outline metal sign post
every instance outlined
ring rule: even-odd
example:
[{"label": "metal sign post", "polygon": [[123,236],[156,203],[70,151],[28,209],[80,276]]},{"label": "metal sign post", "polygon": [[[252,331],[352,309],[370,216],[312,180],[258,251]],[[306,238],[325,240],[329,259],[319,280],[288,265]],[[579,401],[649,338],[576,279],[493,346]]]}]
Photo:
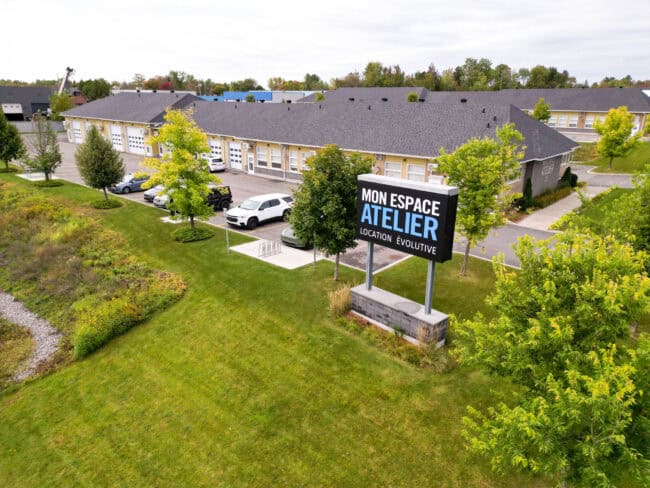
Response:
[{"label": "metal sign post", "polygon": [[431,260],[428,260],[427,278],[426,282],[425,301],[425,314],[430,316],[432,308],[432,302],[434,287],[435,261]]},{"label": "metal sign post", "polygon": [[227,202],[225,202],[222,207],[223,214],[224,218],[225,227],[226,235],[227,250],[227,254],[229,254],[229,228],[227,220],[227,212],[230,208],[230,204]]},{"label": "metal sign post", "polygon": [[367,257],[366,272],[366,289],[371,291],[372,287],[373,273],[374,249],[374,242],[368,241]]}]

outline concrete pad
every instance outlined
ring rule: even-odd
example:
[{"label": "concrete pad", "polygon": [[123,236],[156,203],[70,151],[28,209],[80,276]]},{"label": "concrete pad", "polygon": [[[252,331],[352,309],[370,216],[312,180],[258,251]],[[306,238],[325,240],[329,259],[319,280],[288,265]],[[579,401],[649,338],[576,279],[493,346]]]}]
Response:
[{"label": "concrete pad", "polygon": [[[26,180],[31,181],[45,181],[45,177],[44,173],[40,173],[36,172],[38,173],[25,173],[15,175]],[[59,179],[61,179],[51,174],[50,179],[52,180]]]},{"label": "concrete pad", "polygon": [[[264,256],[260,256],[260,251],[262,246],[272,244],[274,241],[262,240],[258,240],[231,247],[230,249],[234,251],[286,269],[296,269],[309,264],[313,264],[313,250],[303,250],[280,244],[280,253]],[[323,255],[317,252],[316,261],[323,259]]]},{"label": "concrete pad", "polygon": [[[536,211],[519,221],[517,225],[540,230],[548,230],[550,226],[558,220],[564,215],[580,207],[582,203],[577,193],[573,193],[545,208]],[[582,190],[584,194],[591,198],[606,190],[606,187],[598,186],[587,186]]]}]

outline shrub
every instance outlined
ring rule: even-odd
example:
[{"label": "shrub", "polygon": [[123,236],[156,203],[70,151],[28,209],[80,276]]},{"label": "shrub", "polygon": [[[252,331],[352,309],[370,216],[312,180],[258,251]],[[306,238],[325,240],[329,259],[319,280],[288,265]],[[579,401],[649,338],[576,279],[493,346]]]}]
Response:
[{"label": "shrub", "polygon": [[594,160],[598,157],[598,153],[596,147],[596,143],[580,143],[580,146],[572,153],[571,157],[572,161],[587,162]]},{"label": "shrub", "polygon": [[532,185],[531,178],[527,178],[526,181],[522,197],[515,200],[514,205],[521,211],[525,211],[532,206]]},{"label": "shrub", "polygon": [[18,172],[18,168],[17,168],[14,166],[9,166],[8,168],[2,167],[0,169],[0,173],[14,173]]},{"label": "shrub", "polygon": [[340,317],[346,313],[351,309],[351,292],[349,287],[345,287],[328,293],[331,318],[336,318]]},{"label": "shrub", "polygon": [[415,92],[409,92],[407,96],[407,101],[410,102],[417,102],[419,98],[417,93]]},{"label": "shrub", "polygon": [[102,198],[100,199],[93,200],[90,204],[93,208],[98,209],[105,210],[110,209],[119,208],[123,206],[123,204],[120,200],[116,199],[107,199]]},{"label": "shrub", "polygon": [[558,187],[569,186],[574,189],[578,184],[578,176],[574,173],[572,173],[571,168],[567,167],[563,175],[560,180]]},{"label": "shrub", "polygon": [[544,208],[569,195],[572,191],[571,187],[567,185],[568,186],[558,187],[557,189],[548,191],[538,196],[533,199],[533,206],[537,208]]},{"label": "shrub", "polygon": [[177,229],[171,233],[172,237],[178,242],[185,243],[203,240],[210,238],[216,234],[213,230],[206,227],[196,227],[194,230],[189,227],[182,227],[184,228]]},{"label": "shrub", "polygon": [[64,182],[60,180],[41,180],[43,181],[39,181],[33,182],[33,185],[40,188],[47,188],[60,187],[64,185]]}]

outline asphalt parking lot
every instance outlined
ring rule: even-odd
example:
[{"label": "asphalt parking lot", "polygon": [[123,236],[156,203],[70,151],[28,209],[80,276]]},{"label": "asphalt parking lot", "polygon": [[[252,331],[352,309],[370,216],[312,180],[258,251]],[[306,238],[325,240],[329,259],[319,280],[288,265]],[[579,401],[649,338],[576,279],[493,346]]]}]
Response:
[{"label": "asphalt parking lot", "polygon": [[[233,197],[234,206],[253,196],[268,193],[283,193],[292,194],[297,185],[293,183],[256,176],[241,172],[227,171],[215,174],[222,180],[222,184],[230,186]],[[77,145],[68,142],[64,135],[60,135],[59,141],[63,162],[56,172],[57,177],[77,183],[83,184],[75,163],[74,155]],[[288,226],[287,222],[279,221],[265,223],[254,230],[249,230],[231,227],[229,228],[263,239],[274,241],[279,241],[282,230]],[[374,269],[379,270],[408,256],[407,255],[381,246],[376,245],[374,253]],[[356,248],[350,250],[341,256],[341,262],[346,265],[365,270],[367,244],[361,241]],[[140,166],[144,156],[121,153],[127,174],[147,170]],[[210,223],[224,227],[227,226],[223,212],[218,211],[210,219]],[[130,200],[152,205],[144,201],[143,192],[135,192],[121,196]]]}]

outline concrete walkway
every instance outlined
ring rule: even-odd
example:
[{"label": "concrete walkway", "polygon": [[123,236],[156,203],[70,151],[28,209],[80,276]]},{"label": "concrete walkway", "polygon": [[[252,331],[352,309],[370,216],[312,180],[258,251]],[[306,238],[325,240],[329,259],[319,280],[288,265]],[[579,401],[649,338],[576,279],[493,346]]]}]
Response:
[{"label": "concrete walkway", "polygon": [[[536,211],[519,221],[518,225],[534,229],[543,230],[549,230],[550,226],[558,220],[564,215],[580,207],[582,203],[577,193],[573,192],[564,198],[545,208]],[[587,197],[592,198],[608,188],[604,186],[587,186],[582,191]]]}]

